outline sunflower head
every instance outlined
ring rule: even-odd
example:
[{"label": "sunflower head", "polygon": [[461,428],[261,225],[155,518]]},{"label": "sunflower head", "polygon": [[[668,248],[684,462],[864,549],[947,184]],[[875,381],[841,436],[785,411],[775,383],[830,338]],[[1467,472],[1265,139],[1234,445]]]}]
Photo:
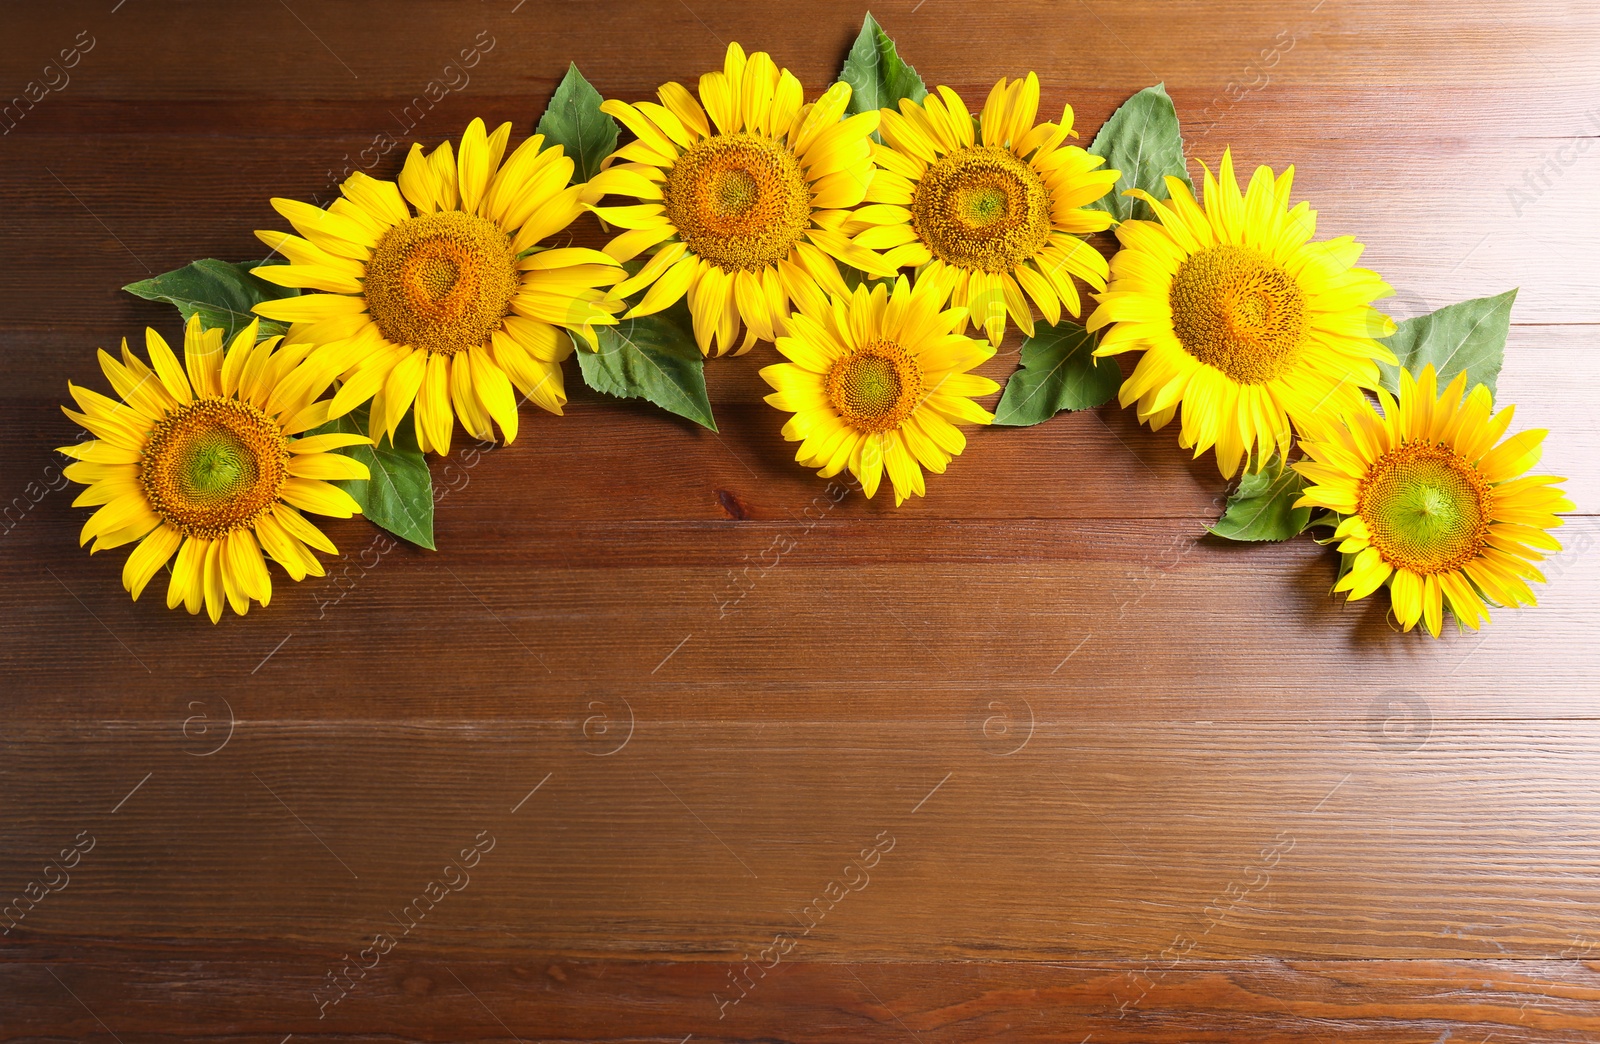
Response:
[{"label": "sunflower head", "polygon": [[1552,477],[1524,475],[1538,460],[1545,431],[1526,431],[1504,439],[1515,411],[1510,407],[1493,416],[1490,392],[1479,384],[1467,395],[1464,371],[1436,396],[1436,376],[1430,364],[1416,380],[1402,370],[1399,400],[1380,389],[1381,414],[1364,402],[1321,440],[1302,442],[1308,458],[1294,465],[1312,484],[1296,505],[1326,508],[1341,516],[1335,534],[1352,565],[1334,588],[1358,600],[1388,583],[1396,616],[1407,631],[1421,620],[1431,635],[1438,637],[1446,604],[1460,626],[1476,629],[1489,618],[1486,604],[1535,605],[1535,598],[1526,581],[1544,579],[1533,563],[1561,546],[1547,531],[1563,523],[1556,513],[1573,509]]},{"label": "sunflower head", "polygon": [[447,453],[456,420],[476,438],[492,439],[496,425],[509,443],[518,431],[516,391],[557,415],[566,401],[559,363],[571,352],[569,333],[595,347],[595,326],[615,323],[620,306],[605,294],[625,274],[609,255],[589,249],[543,245],[582,213],[582,186],[569,186],[574,167],[560,145],[545,148],[543,136],[529,137],[507,157],[510,123],[488,134],[482,121],[474,118],[455,150],[447,141],[428,154],[414,144],[396,184],[353,173],[327,210],[279,198],[272,203],[300,235],[258,231],[258,236],[291,263],[254,269],[262,279],[308,292],[255,306],[258,314],[292,324],[287,339],[311,344],[335,363],[344,380],[332,403],[337,417],[371,399],[372,437],[392,436],[409,409],[423,450]]},{"label": "sunflower head", "polygon": [[847,83],[836,83],[814,103],[805,104],[800,81],[762,52],[747,55],[736,42],[728,47],[723,68],[701,76],[697,96],[678,82],[659,88],[660,103],[607,101],[601,106],[637,136],[614,154],[585,190],[591,201],[608,195],[631,198],[632,204],[592,207],[604,220],[624,230],[605,248],[620,263],[648,253],[644,267],[610,292],[615,301],[645,291],[626,317],[658,313],[687,295],[697,342],[704,353],[740,352],[785,333],[792,304],[823,293],[847,294],[839,262],[885,277],[896,270],[881,255],[856,243],[844,230],[874,177],[870,136],[878,127],[877,112],[843,118],[852,92]]},{"label": "sunflower head", "polygon": [[100,350],[100,365],[118,397],[114,399],[77,386],[68,386],[82,412],[64,411],[95,438],[59,450],[74,460],[64,475],[88,487],[73,504],[100,506],[83,527],[80,542],[94,541],[91,552],[139,541],[123,570],[123,584],[136,600],[155,573],[176,555],[167,597],[169,609],[181,603],[193,614],[203,606],[214,623],[227,605],[242,616],[253,599],[266,606],[272,593],[263,552],[297,580],[324,573],[311,548],[337,554],[334,546],[300,511],[348,518],[360,510],[354,499],[328,480],[369,478],[366,465],[331,450],[370,442],[363,436],[347,434],[301,435],[329,419],[330,401],[317,399],[337,373],[306,344],[281,345],[278,337],[256,342],[256,322],[238,333],[224,354],[221,329],[203,330],[197,316],[186,325],[183,364],[155,330],[147,330],[148,365],[133,355],[123,341],[120,361]]},{"label": "sunflower head", "polygon": [[1125,221],[1116,229],[1121,248],[1111,261],[1111,282],[1087,324],[1091,331],[1104,330],[1096,355],[1144,352],[1119,394],[1123,406],[1136,403],[1140,420],[1160,429],[1182,408],[1181,445],[1199,454],[1214,446],[1220,472],[1231,477],[1252,452],[1287,451],[1295,428],[1305,429],[1359,407],[1363,390],[1378,387],[1378,361],[1396,362],[1391,351],[1375,339],[1392,333],[1395,325],[1369,305],[1392,292],[1376,273],[1355,266],[1364,247],[1348,237],[1312,243],[1317,214],[1304,202],[1290,207],[1293,167],[1276,177],[1266,166],[1257,168],[1244,194],[1238,189],[1230,151],[1225,151],[1217,178],[1205,171],[1202,206],[1181,178],[1167,177],[1168,199],[1162,202],[1139,190],[1131,192],[1151,205],[1158,221]]},{"label": "sunflower head", "polygon": [[862,285],[849,295],[832,297],[814,308],[804,307],[792,316],[789,335],[778,339],[777,348],[790,362],[765,367],[760,374],[775,390],[765,401],[793,415],[782,430],[786,440],[801,442],[795,460],[829,478],[847,468],[860,480],[864,494],[872,498],[887,471],[898,507],[909,495],[926,493],[922,468],[938,474],[965,448],[965,437],[956,424],[989,424],[994,416],[972,400],[999,390],[993,380],[967,372],[995,354],[992,346],[960,334],[968,318],[963,308],[944,309],[945,297],[940,286],[898,278],[892,290],[884,283]]},{"label": "sunflower head", "polygon": [[1107,193],[1120,175],[1081,148],[1063,144],[1072,133],[1072,109],[1067,106],[1059,123],[1037,123],[1040,83],[1032,72],[1024,79],[995,84],[976,123],[957,93],[943,86],[920,102],[902,98],[899,110],[882,109],[883,144],[873,151],[879,170],[866,198],[872,204],[855,213],[852,226],[866,227],[856,242],[882,250],[892,264],[919,266],[919,280],[939,281],[956,306],[968,308],[972,328],[984,330],[992,344],[999,345],[1009,318],[1029,336],[1035,328],[1030,299],[1051,325],[1059,322],[1063,309],[1076,316],[1081,305],[1073,277],[1103,290],[1108,270],[1104,258],[1078,236],[1109,228],[1111,214],[1085,207]]}]

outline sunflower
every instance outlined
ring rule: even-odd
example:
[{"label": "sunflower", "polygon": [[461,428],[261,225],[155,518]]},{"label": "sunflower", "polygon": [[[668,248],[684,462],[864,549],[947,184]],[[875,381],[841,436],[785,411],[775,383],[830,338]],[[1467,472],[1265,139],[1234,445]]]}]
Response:
[{"label": "sunflower", "polygon": [[513,385],[542,408],[559,415],[566,400],[559,363],[572,352],[567,330],[598,347],[593,325],[614,323],[618,306],[604,300],[604,290],[625,275],[610,257],[595,250],[569,247],[541,249],[539,243],[564,229],[582,212],[581,186],[567,187],[574,167],[559,145],[544,149],[542,135],[530,136],[501,164],[511,127],[508,122],[487,136],[481,119],[471,121],[456,155],[447,141],[427,156],[414,144],[396,184],[355,172],[342,184],[342,195],[325,210],[295,200],[273,199],[272,204],[302,235],[258,230],[257,236],[292,263],[253,269],[265,281],[315,292],[257,304],[259,315],[292,324],[286,340],[310,342],[338,361],[344,382],[332,401],[335,418],[372,399],[371,435],[392,437],[406,411],[415,404],[414,425],[422,450],[447,454],[455,417],[474,438],[492,439],[495,424],[509,443],[519,427]]},{"label": "sunflower", "polygon": [[192,615],[204,605],[213,623],[219,620],[225,603],[244,616],[252,599],[267,606],[272,593],[263,551],[297,580],[325,573],[310,548],[336,555],[336,548],[300,511],[348,518],[361,509],[347,493],[325,480],[369,478],[366,465],[330,450],[369,443],[364,436],[348,434],[298,435],[328,420],[330,400],[316,400],[337,374],[313,357],[310,344],[281,345],[278,337],[257,342],[255,321],[236,335],[224,356],[221,329],[202,330],[197,316],[185,327],[184,366],[155,330],[147,330],[148,367],[123,344],[121,363],[101,349],[99,362],[120,401],[68,384],[82,412],[64,412],[96,438],[58,450],[75,460],[63,473],[86,487],[73,506],[100,505],[81,530],[80,544],[93,540],[92,552],[141,540],[123,567],[123,584],[136,600],[156,572],[176,554],[166,598],[169,609],[182,603]]},{"label": "sunflower", "polygon": [[939,283],[955,306],[968,308],[972,328],[985,330],[991,343],[999,346],[1009,317],[1030,337],[1035,330],[1029,297],[1051,326],[1059,322],[1063,308],[1076,317],[1081,303],[1072,276],[1102,290],[1108,273],[1105,258],[1078,235],[1106,230],[1113,221],[1109,212],[1083,208],[1108,192],[1120,175],[1080,147],[1061,144],[1072,133],[1073,109],[1065,107],[1060,123],[1034,124],[1039,105],[1039,81],[1032,72],[1024,80],[1000,80],[992,89],[976,123],[955,91],[942,86],[919,103],[902,98],[899,111],[881,109],[883,145],[873,149],[879,170],[866,196],[870,205],[854,213],[855,224],[869,227],[855,238],[860,245],[882,250],[895,266],[918,266],[918,280]]},{"label": "sunflower", "polygon": [[910,494],[925,495],[922,467],[939,474],[965,448],[966,438],[955,423],[989,424],[994,417],[971,399],[997,391],[999,386],[988,378],[966,372],[994,355],[992,346],[959,333],[968,319],[964,308],[944,309],[944,290],[935,283],[918,281],[914,289],[902,275],[891,292],[885,283],[858,286],[852,294],[834,298],[814,314],[803,307],[790,318],[790,335],[777,339],[776,347],[790,362],[765,367],[760,374],[776,391],[765,400],[778,409],[794,413],[782,430],[787,441],[801,441],[795,460],[829,478],[847,466],[860,481],[865,495],[872,498],[887,470],[898,507]]},{"label": "sunflower", "polygon": [[1161,203],[1139,189],[1129,192],[1151,205],[1160,222],[1129,220],[1116,229],[1122,248],[1111,260],[1112,281],[1087,325],[1092,332],[1109,326],[1094,354],[1105,357],[1139,349],[1145,353],[1119,392],[1122,406],[1137,401],[1138,418],[1159,430],[1182,405],[1180,445],[1199,455],[1214,445],[1220,473],[1231,477],[1258,444],[1263,458],[1273,446],[1287,452],[1293,427],[1305,427],[1359,408],[1365,389],[1378,387],[1378,361],[1396,363],[1391,351],[1373,339],[1394,333],[1394,323],[1369,305],[1393,291],[1375,272],[1354,266],[1365,248],[1348,236],[1313,244],[1316,214],[1305,201],[1289,209],[1293,166],[1276,178],[1265,165],[1257,168],[1244,195],[1237,186],[1230,151],[1224,151],[1218,179],[1205,170],[1203,209],[1180,178],[1166,177],[1170,200]]},{"label": "sunflower", "polygon": [[1301,442],[1310,459],[1292,465],[1312,483],[1295,506],[1325,507],[1343,517],[1335,532],[1340,551],[1355,558],[1334,589],[1359,600],[1389,582],[1394,613],[1407,631],[1421,619],[1431,635],[1439,636],[1444,602],[1460,625],[1476,630],[1488,617],[1486,602],[1512,606],[1537,604],[1526,580],[1544,580],[1533,564],[1561,545],[1545,531],[1563,524],[1555,513],[1574,509],[1557,486],[1561,478],[1523,474],[1538,462],[1545,430],[1529,430],[1504,439],[1515,409],[1509,406],[1491,418],[1492,396],[1481,383],[1465,396],[1466,373],[1459,374],[1436,398],[1436,377],[1430,364],[1416,380],[1402,370],[1398,402],[1380,389],[1381,416],[1366,402],[1323,440]]},{"label": "sunflower", "polygon": [[805,106],[800,81],[761,51],[749,56],[735,42],[727,48],[724,68],[701,76],[698,99],[679,83],[666,83],[657,90],[663,104],[607,101],[601,106],[637,136],[611,158],[626,161],[608,167],[587,184],[590,199],[610,194],[639,199],[638,204],[592,208],[604,220],[625,230],[607,245],[606,252],[621,263],[653,250],[641,270],[611,291],[617,301],[648,287],[627,318],[660,312],[687,295],[696,339],[704,354],[746,351],[757,341],[784,335],[791,304],[817,295],[817,290],[847,294],[838,262],[881,276],[892,276],[895,268],[842,232],[852,208],[861,203],[874,173],[870,137],[880,122],[875,111],[841,119],[852,94],[848,83],[835,83],[817,102]]}]

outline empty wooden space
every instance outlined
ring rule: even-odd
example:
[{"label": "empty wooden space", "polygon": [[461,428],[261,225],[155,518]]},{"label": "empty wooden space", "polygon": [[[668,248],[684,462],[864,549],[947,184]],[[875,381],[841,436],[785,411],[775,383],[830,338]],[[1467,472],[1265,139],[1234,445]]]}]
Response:
[{"label": "empty wooden space", "polygon": [[[1313,543],[1229,546],[1203,533],[1228,491],[1209,456],[1196,460],[1113,405],[1024,429],[985,429],[919,502],[827,500],[823,481],[795,465],[758,375],[772,347],[706,365],[720,433],[583,389],[572,367],[565,418],[526,409],[515,444],[436,465],[438,552],[401,546],[327,580],[277,584],[271,606],[214,626],[120,589],[121,551],[88,556],[59,474],[67,380],[102,388],[92,349],[179,327],[175,314],[118,288],[200,257],[259,257],[252,229],[279,227],[269,196],[321,199],[431,81],[449,85],[415,129],[431,145],[479,115],[528,135],[570,59],[608,96],[636,100],[715,66],[729,40],[769,51],[815,94],[834,77],[866,9],[848,3],[262,2],[216,5],[78,0],[8,7],[0,95],[14,94],[75,41],[93,40],[64,83],[0,137],[1,500],[26,502],[0,536],[4,727],[0,729],[0,901],[22,894],[65,847],[80,857],[0,944],[0,1041],[1155,1041],[1600,1041],[1600,352],[1600,11],[1580,0],[972,3],[902,0],[873,10],[919,73],[976,103],[998,76],[1038,71],[1048,112],[1071,103],[1084,142],[1129,94],[1164,80],[1183,119],[1191,160],[1290,165],[1324,235],[1357,235],[1404,316],[1520,286],[1500,392],[1523,426],[1549,428],[1544,468],[1565,476],[1576,507],[1535,610],[1498,612],[1490,630],[1433,640],[1393,632],[1383,599],[1344,607],[1329,597],[1337,556]],[[354,564],[375,531],[360,518],[327,527]],[[982,371],[1002,381],[1017,365],[1016,335]],[[394,177],[399,150],[369,168]]]}]

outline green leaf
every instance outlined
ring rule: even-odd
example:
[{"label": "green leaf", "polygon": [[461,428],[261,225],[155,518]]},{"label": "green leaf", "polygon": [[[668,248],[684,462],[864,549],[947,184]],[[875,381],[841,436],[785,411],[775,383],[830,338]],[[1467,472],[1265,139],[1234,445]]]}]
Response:
[{"label": "green leaf", "polygon": [[545,136],[547,146],[558,143],[563,146],[566,156],[574,161],[574,171],[570,185],[588,181],[599,172],[601,162],[615,150],[619,131],[618,122],[600,110],[603,96],[582,76],[574,62],[570,66],[537,124],[536,132]]},{"label": "green leaf", "polygon": [[[924,82],[914,69],[900,58],[894,43],[869,12],[864,19],[863,26],[842,67],[839,79],[852,87],[852,95],[846,111],[850,115],[876,111],[881,108],[897,109],[902,97],[919,103],[928,94]],[[874,140],[882,140],[875,133]]]},{"label": "green leaf", "polygon": [[[147,300],[167,302],[176,306],[185,322],[198,313],[204,327],[225,329],[225,341],[230,341],[237,332],[257,317],[251,311],[252,306],[262,301],[300,295],[298,289],[277,286],[251,274],[250,270],[256,267],[286,263],[281,259],[233,264],[215,259],[202,259],[183,267],[149,279],[125,285],[124,290]],[[283,335],[288,325],[260,318],[259,337]]]},{"label": "green leaf", "polygon": [[1311,513],[1310,507],[1292,507],[1305,488],[1305,480],[1299,473],[1286,466],[1280,456],[1275,455],[1259,471],[1245,473],[1237,489],[1229,498],[1222,516],[1209,531],[1218,536],[1237,541],[1282,541],[1292,538],[1307,528]]},{"label": "green leaf", "polygon": [[704,359],[695,341],[683,326],[660,314],[622,321],[614,326],[596,326],[600,348],[597,353],[575,339],[575,351],[585,383],[592,389],[621,398],[641,398],[717,432],[704,380]]},{"label": "green leaf", "polygon": [[1122,176],[1107,195],[1085,206],[1092,209],[1108,210],[1119,221],[1133,219],[1154,220],[1154,213],[1145,201],[1123,196],[1124,191],[1134,188],[1143,189],[1159,201],[1169,197],[1164,176],[1177,176],[1192,189],[1193,185],[1187,173],[1183,144],[1176,111],[1162,83],[1134,95],[1113,113],[1097,134],[1087,151],[1107,159],[1106,167],[1120,171]]},{"label": "green leaf", "polygon": [[1040,326],[1035,336],[1025,339],[1021,347],[1021,364],[1008,380],[995,411],[995,424],[1017,426],[1038,424],[1063,410],[1080,410],[1099,406],[1114,397],[1121,381],[1121,370],[1111,358],[1093,358],[1094,338],[1081,326],[1064,319],[1056,327]]},{"label": "green leaf", "polygon": [[[386,438],[377,446],[351,446],[334,451],[351,457],[367,465],[371,475],[370,480],[338,480],[333,483],[345,490],[361,505],[363,514],[373,523],[395,535],[429,550],[435,550],[433,531],[434,497],[429,467],[417,444],[413,420],[409,413],[400,422],[393,443]],[[368,434],[369,406],[362,406],[348,414],[318,427],[311,434],[340,433]]]},{"label": "green leaf", "polygon": [[1518,290],[1513,289],[1497,296],[1474,299],[1447,306],[1431,313],[1402,321],[1392,336],[1381,339],[1398,357],[1399,367],[1380,363],[1380,384],[1394,395],[1399,392],[1399,372],[1402,367],[1416,377],[1427,364],[1433,363],[1440,390],[1464,369],[1469,375],[1469,385],[1486,384],[1492,396],[1496,391],[1497,376],[1502,366],[1512,307]]}]

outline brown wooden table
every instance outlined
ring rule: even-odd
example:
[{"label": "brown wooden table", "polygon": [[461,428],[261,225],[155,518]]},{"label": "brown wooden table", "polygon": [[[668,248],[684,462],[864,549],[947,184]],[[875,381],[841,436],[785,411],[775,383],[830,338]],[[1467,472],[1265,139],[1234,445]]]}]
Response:
[{"label": "brown wooden table", "polygon": [[[825,484],[794,464],[756,374],[771,348],[707,366],[720,435],[578,386],[565,419],[526,410],[516,444],[453,466],[437,520],[440,551],[373,552],[363,520],[329,526],[347,556],[338,581],[278,582],[273,605],[217,627],[120,590],[121,552],[88,557],[52,449],[74,437],[59,409],[69,379],[101,386],[92,350],[176,317],[117,288],[199,257],[256,257],[252,228],[279,228],[269,196],[315,199],[419,98],[435,95],[415,133],[436,143],[479,114],[528,134],[570,58],[609,96],[637,99],[716,65],[728,40],[771,51],[815,92],[834,76],[864,9],[833,3],[171,3],[8,4],[0,94],[19,92],[64,50],[93,41],[64,82],[0,137],[1,495],[13,505],[0,546],[5,691],[0,762],[0,899],[20,895],[63,848],[80,847],[78,865],[0,944],[0,1040],[453,1041],[1544,1041],[1600,1040],[1600,547],[1600,303],[1600,13],[1583,0],[1210,2],[890,3],[874,11],[921,74],[978,100],[997,76],[1039,71],[1047,110],[1072,102],[1085,140],[1132,91],[1165,80],[1196,158],[1297,165],[1296,191],[1320,208],[1322,234],[1355,233],[1394,287],[1398,317],[1520,285],[1501,391],[1524,425],[1550,428],[1546,462],[1578,504],[1536,611],[1502,612],[1490,631],[1434,641],[1390,632],[1382,599],[1345,608],[1328,597],[1336,562],[1315,543],[1230,547],[1201,535],[1225,490],[1209,457],[1197,462],[1113,405],[1024,430],[983,430],[923,502],[818,501]],[[1016,365],[1016,339],[984,371],[1000,379]],[[472,846],[470,880],[443,869]]]}]

